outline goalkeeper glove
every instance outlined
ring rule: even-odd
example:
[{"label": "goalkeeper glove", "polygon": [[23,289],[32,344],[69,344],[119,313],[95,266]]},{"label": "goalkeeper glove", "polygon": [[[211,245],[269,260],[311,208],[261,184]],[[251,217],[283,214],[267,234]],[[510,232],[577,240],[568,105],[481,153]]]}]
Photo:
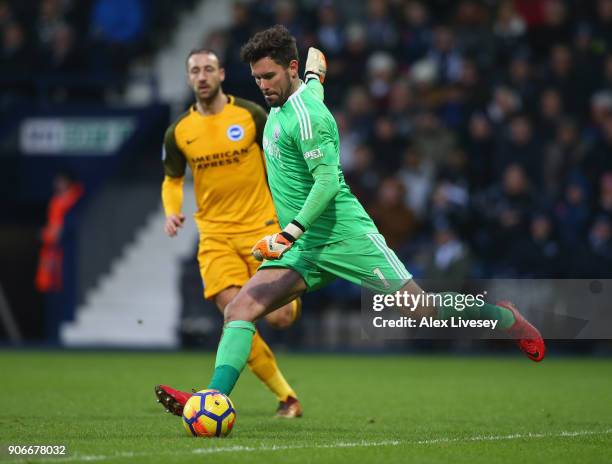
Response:
[{"label": "goalkeeper glove", "polygon": [[252,250],[252,254],[258,261],[279,259],[292,247],[294,243],[304,232],[304,228],[296,221],[291,221],[281,232],[266,236],[258,241],[254,246]]},{"label": "goalkeeper glove", "polygon": [[312,78],[317,78],[323,84],[327,70],[327,64],[325,56],[321,51],[311,46],[308,51],[307,59],[306,61],[304,78],[306,82]]}]

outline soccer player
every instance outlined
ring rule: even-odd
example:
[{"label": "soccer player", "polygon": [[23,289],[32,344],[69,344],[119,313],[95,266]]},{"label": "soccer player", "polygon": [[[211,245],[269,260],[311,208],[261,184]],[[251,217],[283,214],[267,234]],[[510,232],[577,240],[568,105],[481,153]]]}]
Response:
[{"label": "soccer player", "polygon": [[[262,151],[262,135],[267,114],[258,104],[223,93],[222,85],[225,75],[217,54],[207,49],[192,50],[187,59],[188,80],[195,96],[195,103],[167,129],[164,140],[163,157],[165,176],[162,187],[162,200],[166,215],[165,232],[170,237],[175,237],[186,219],[181,213],[184,175],[188,164],[193,172],[197,210],[194,216],[200,235],[198,259],[205,290],[204,297],[213,300],[221,313],[260,265],[251,254],[252,244],[263,235],[279,232],[278,221],[266,181],[265,164]],[[279,401],[277,416],[287,418],[302,416],[302,409],[295,392],[287,382],[278,367],[273,353],[258,332],[254,331],[247,362],[251,370],[275,394]],[[175,415],[181,415],[183,406],[191,394],[163,385],[154,387],[159,402]],[[289,326],[299,314],[301,301],[297,298],[286,302],[283,306],[266,317],[267,322],[278,329]]]},{"label": "soccer player", "polygon": [[[377,230],[373,222],[346,185],[339,163],[339,137],[336,123],[323,101],[322,81],[325,75],[326,66],[324,58],[318,50],[310,48],[305,67],[305,83],[298,76],[298,54],[295,40],[283,26],[276,25],[253,36],[241,50],[241,58],[250,65],[252,75],[271,109],[264,129],[263,145],[267,163],[268,182],[283,231],[261,238],[254,246],[253,255],[266,260],[226,307],[224,332],[218,348],[214,373],[208,387],[229,395],[248,359],[257,320],[275,309],[305,292],[315,290],[339,277],[378,291],[382,288],[389,293],[397,291],[419,294],[423,292]],[[441,318],[456,316],[497,320],[497,326],[517,342],[521,350],[534,361],[539,361],[544,357],[545,344],[538,331],[524,319],[511,303],[488,304],[470,311],[458,311],[445,297],[439,307],[420,306],[414,315]]]}]

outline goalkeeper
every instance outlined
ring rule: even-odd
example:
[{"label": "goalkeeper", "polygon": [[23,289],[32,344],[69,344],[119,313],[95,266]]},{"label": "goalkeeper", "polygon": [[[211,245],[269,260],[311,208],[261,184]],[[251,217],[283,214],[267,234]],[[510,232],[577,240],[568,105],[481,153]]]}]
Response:
[{"label": "goalkeeper", "polygon": [[[162,188],[162,198],[166,216],[165,231],[169,237],[175,236],[185,220],[181,212],[183,197],[183,181],[187,164],[193,172],[197,208],[194,217],[200,233],[198,259],[206,298],[214,300],[221,313],[238,291],[256,271],[260,263],[251,256],[252,243],[263,235],[279,231],[277,218],[267,184],[261,141],[266,114],[261,107],[252,102],[225,94],[221,87],[225,74],[216,54],[206,49],[195,49],[187,57],[188,80],[195,96],[195,103],[168,128],[164,138],[163,161],[165,176]],[[251,370],[275,395],[279,402],[276,417],[290,418],[302,416],[302,409],[295,392],[285,379],[278,366],[274,355],[259,333],[254,332],[247,361]],[[165,385],[159,385],[154,388],[158,399],[169,411],[178,415],[182,413],[183,406],[191,394],[179,391]],[[300,313],[300,300],[294,299],[266,317],[269,324],[280,328],[289,326]]]},{"label": "goalkeeper", "polygon": [[[339,137],[336,123],[324,103],[322,82],[326,68],[324,57],[315,49],[309,50],[304,83],[298,77],[298,59],[296,43],[285,27],[278,25],[254,35],[241,50],[241,58],[250,65],[251,73],[271,110],[264,129],[263,144],[267,164],[268,182],[283,231],[260,238],[252,250],[255,256],[266,261],[226,307],[224,333],[218,348],[214,373],[208,387],[230,394],[247,360],[255,330],[254,322],[280,306],[308,291],[315,290],[339,277],[375,290],[389,292],[401,291],[416,294],[423,293],[393,251],[389,249],[373,222],[346,185],[339,163]],[[538,331],[525,320],[511,303],[504,302],[497,305],[487,304],[470,312],[460,311],[449,305],[417,308],[415,315],[442,318],[457,316],[496,320],[498,329],[504,330],[516,341],[523,352],[534,361],[540,361],[544,355],[544,342]]]}]

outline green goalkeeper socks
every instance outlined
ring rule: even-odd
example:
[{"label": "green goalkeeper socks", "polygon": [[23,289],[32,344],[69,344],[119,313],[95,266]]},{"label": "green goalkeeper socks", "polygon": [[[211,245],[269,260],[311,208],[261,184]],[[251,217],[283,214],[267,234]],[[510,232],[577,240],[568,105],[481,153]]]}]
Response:
[{"label": "green goalkeeper socks", "polygon": [[255,326],[252,322],[244,321],[232,321],[226,324],[218,348],[213,376],[207,388],[218,390],[227,395],[231,393],[239,377],[247,362],[251,349],[253,336],[256,330]]},{"label": "green goalkeeper socks", "polygon": [[442,297],[442,304],[437,306],[439,319],[449,319],[452,317],[461,317],[465,319],[486,319],[498,321],[497,328],[502,329],[508,329],[514,324],[515,320],[513,313],[509,310],[486,302],[481,306],[473,305],[467,306],[461,310],[454,304],[457,300],[458,293],[450,292],[440,293]]}]

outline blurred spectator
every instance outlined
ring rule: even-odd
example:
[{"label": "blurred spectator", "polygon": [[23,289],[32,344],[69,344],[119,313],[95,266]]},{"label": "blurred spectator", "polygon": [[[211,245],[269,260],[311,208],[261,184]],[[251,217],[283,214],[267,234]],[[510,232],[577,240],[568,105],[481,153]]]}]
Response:
[{"label": "blurred spectator", "polygon": [[408,74],[410,82],[413,87],[416,98],[419,105],[424,108],[430,108],[435,105],[432,102],[438,90],[436,86],[437,72],[437,67],[435,62],[429,58],[426,58],[414,63]]},{"label": "blurred spectator", "polygon": [[402,12],[402,27],[400,28],[399,47],[402,63],[409,66],[413,63],[423,58],[427,53],[431,45],[432,39],[432,32],[429,23],[429,13],[425,4],[420,1],[408,1],[405,5]]},{"label": "blurred spectator", "polygon": [[408,137],[413,131],[413,121],[417,110],[415,100],[414,93],[409,83],[403,79],[398,79],[392,85],[389,94],[388,112],[389,116],[393,122],[398,135],[402,137]]},{"label": "blurred spectator", "polygon": [[352,191],[364,206],[367,210],[373,201],[377,190],[383,177],[375,165],[373,152],[368,145],[362,144],[355,148],[353,155],[353,161],[350,167],[345,173],[346,180]]},{"label": "blurred spectator", "polygon": [[64,3],[59,0],[42,0],[39,5],[39,10],[36,25],[36,32],[38,44],[41,50],[42,54],[46,53],[52,48],[54,38],[58,29],[66,26],[65,10]]},{"label": "blurred spectator", "polygon": [[612,113],[602,120],[601,135],[587,152],[582,163],[582,167],[590,182],[595,186],[602,172],[612,171]]},{"label": "blurred spectator", "polygon": [[539,109],[538,132],[541,138],[545,141],[551,141],[554,139],[558,125],[563,116],[563,102],[559,91],[553,88],[547,88],[541,92],[540,96]]},{"label": "blurred spectator", "polygon": [[[461,76],[458,85],[461,90],[461,99],[466,111],[470,114],[475,111],[479,111],[485,106],[490,96],[490,91],[488,83],[474,61],[470,60],[464,60],[463,63]],[[461,121],[465,124],[465,118]]]},{"label": "blurred spectator", "polygon": [[331,58],[328,62],[330,66],[333,65],[333,61],[340,55],[344,48],[345,44],[345,37],[344,30],[338,16],[338,12],[333,3],[328,1],[321,4],[318,11],[319,24],[320,26],[317,33],[318,42],[322,47],[327,55]]},{"label": "blurred spectator", "polygon": [[509,133],[506,141],[499,146],[496,156],[496,173],[501,174],[511,164],[519,164],[529,178],[532,183],[539,185],[541,180],[542,158],[542,149],[540,143],[535,137],[531,120],[526,114],[520,114],[513,117],[509,126]]},{"label": "blurred spectator", "polygon": [[457,46],[463,56],[468,56],[480,66],[488,68],[492,65],[495,59],[495,43],[493,39],[493,34],[489,22],[489,11],[479,0],[461,0],[457,6],[454,23],[454,28],[457,38]]},{"label": "blurred spectator", "polygon": [[543,20],[541,25],[531,28],[529,32],[529,39],[531,48],[537,58],[543,58],[549,53],[553,46],[560,44],[570,44],[573,30],[569,18],[569,12],[566,3],[562,0],[546,0],[543,4]]},{"label": "blurred spectator", "polygon": [[504,0],[499,4],[493,30],[495,37],[495,46],[497,53],[497,63],[502,66],[506,64],[513,53],[524,45],[527,29],[525,22],[515,9],[512,0]]},{"label": "blurred spectator", "polygon": [[460,80],[462,69],[462,57],[455,42],[455,37],[453,32],[448,26],[440,25],[435,28],[433,38],[433,45],[428,55],[429,59],[435,64],[436,68],[437,81],[443,83],[456,82]]},{"label": "blurred spectator", "polygon": [[12,24],[16,21],[13,10],[10,4],[7,0],[0,0],[0,33],[3,33],[5,28]]},{"label": "blurred spectator", "polygon": [[464,230],[469,218],[469,204],[470,198],[469,193],[466,188],[462,183],[447,179],[438,182],[434,187],[431,198],[429,217],[432,225],[439,221],[451,221],[454,226],[460,230]]},{"label": "blurred spectator", "polygon": [[359,142],[359,138],[355,133],[351,131],[350,122],[344,112],[338,111],[333,113],[338,128],[340,144],[340,162],[342,167],[345,171],[353,169],[354,164],[354,153]]},{"label": "blurred spectator", "polygon": [[549,66],[545,78],[545,85],[556,88],[564,98],[564,107],[570,110],[575,110],[579,109],[578,98],[576,91],[578,82],[575,76],[575,72],[571,48],[564,45],[556,45],[551,50],[549,61]]},{"label": "blurred spectator", "polygon": [[66,172],[60,172],[55,176],[53,187],[53,195],[49,203],[47,223],[41,234],[42,246],[38,270],[36,276],[36,288],[42,292],[56,292],[62,289],[62,252],[60,243],[64,229],[65,217],[76,204],[83,194],[83,186],[75,180],[73,176]]},{"label": "blurred spectator", "polygon": [[612,224],[610,220],[607,216],[599,216],[595,220],[590,228],[587,241],[576,244],[575,249],[572,255],[570,271],[572,277],[579,278],[604,278],[612,276]]},{"label": "blurred spectator", "polygon": [[595,36],[597,41],[601,41],[602,45],[608,50],[612,50],[612,0],[597,0],[597,18]]},{"label": "blurred spectator", "polygon": [[443,162],[454,147],[456,142],[454,134],[442,125],[440,119],[434,114],[430,112],[425,112],[416,117],[413,139],[415,149],[421,154],[426,162],[431,162],[437,166]]},{"label": "blurred spectator", "polygon": [[[232,14],[230,26],[227,29],[226,37],[228,37],[227,46],[223,52],[224,58],[223,64],[226,72],[226,80],[224,84],[229,90],[237,93],[238,89],[243,89],[241,96],[245,98],[255,99],[260,98],[261,92],[253,84],[249,67],[244,65],[240,58],[240,49],[242,45],[248,41],[253,31],[253,21],[250,16],[251,12],[247,3],[237,1],[232,4]],[[264,20],[255,14],[256,20]],[[254,8],[260,5],[255,3]]]},{"label": "blurred spectator", "polygon": [[353,23],[347,27],[346,34],[346,45],[345,70],[344,77],[350,84],[360,83],[366,74],[366,63],[368,59],[368,46],[366,30],[361,24]]},{"label": "blurred spectator", "polygon": [[55,30],[50,46],[50,52],[41,57],[42,67],[47,71],[58,73],[74,73],[76,74],[84,72],[84,63],[80,54],[75,45],[73,30],[67,24],[63,24]]},{"label": "blurred spectator", "polygon": [[395,48],[398,38],[398,33],[393,19],[391,15],[388,0],[367,0],[367,16],[365,19],[368,43],[373,50],[387,50],[391,51]]},{"label": "blurred spectator", "polygon": [[496,129],[504,125],[509,119],[513,115],[521,109],[521,101],[519,96],[508,87],[501,86],[494,89],[493,97],[487,108],[487,114],[490,120],[497,126]]},{"label": "blurred spectator", "polygon": [[388,117],[382,116],[377,118],[374,124],[374,132],[368,142],[370,146],[374,148],[375,162],[379,170],[391,174],[397,171],[402,161],[401,157],[405,146],[406,141],[398,134],[392,120]]},{"label": "blurred spectator", "polygon": [[362,142],[370,136],[374,119],[373,114],[374,106],[367,91],[362,87],[351,87],[348,92],[345,105],[346,113],[351,129]]},{"label": "blurred spectator", "polygon": [[[67,303],[66,298],[70,297],[64,285],[65,272],[74,272],[72,260],[71,251],[74,240],[72,233],[73,225],[66,219],[82,196],[84,191],[83,187],[69,172],[60,172],[54,177],[53,195],[49,203],[47,223],[41,233],[42,246],[40,252],[38,267],[35,278],[35,286],[38,291],[48,295],[46,312],[47,324],[47,337],[51,340],[57,340],[59,324],[69,316],[64,312],[69,308],[74,308],[74,302]],[[65,282],[73,282],[68,277]]]},{"label": "blurred spectator", "polygon": [[593,94],[590,100],[590,119],[586,121],[583,136],[590,144],[597,143],[603,136],[603,127],[607,119],[612,116],[612,91],[603,90]]},{"label": "blurred spectator", "polygon": [[367,65],[369,93],[373,97],[376,104],[379,109],[383,109],[388,103],[388,98],[393,78],[396,65],[394,60],[391,54],[384,52],[376,52],[369,57]]},{"label": "blurred spectator", "polygon": [[522,167],[517,164],[511,164],[504,169],[501,186],[495,185],[488,190],[478,195],[475,201],[475,210],[484,227],[479,230],[477,239],[482,257],[490,264],[506,261],[509,245],[524,236],[527,230],[527,221],[530,213],[536,206],[533,189]]},{"label": "blurred spectator", "polygon": [[612,50],[604,57],[603,68],[603,72],[602,81],[600,85],[600,88],[609,92],[612,92]]},{"label": "blurred spectator", "polygon": [[391,249],[400,250],[416,232],[417,226],[416,217],[410,209],[404,204],[405,192],[404,187],[400,180],[394,177],[390,177],[383,180],[377,193],[376,200],[370,207],[368,211],[380,232],[385,238],[387,244]]},{"label": "blurred spectator", "polygon": [[465,123],[467,112],[466,97],[465,92],[462,86],[458,84],[454,84],[446,87],[445,91],[442,95],[441,103],[439,104],[438,113],[443,124],[446,127],[453,130],[460,129]]},{"label": "blurred spectator", "polygon": [[598,215],[606,217],[612,221],[612,170],[602,175],[600,183],[600,194],[598,208]]},{"label": "blurred spectator", "polygon": [[420,153],[412,146],[412,145],[408,145],[404,151],[403,162],[397,176],[403,184],[406,194],[404,201],[407,206],[411,209],[419,220],[424,220],[427,214],[426,210],[432,188],[433,179],[435,174],[435,168],[432,162],[425,161]]},{"label": "blurred spectator", "polygon": [[555,137],[554,141],[547,146],[544,153],[544,162],[543,166],[544,180],[543,189],[550,199],[556,198],[561,192],[563,185],[570,174],[578,175],[579,169],[585,154],[585,146],[581,143],[575,122],[569,119],[565,119],[560,121],[556,129]]},{"label": "blurred spectator", "polygon": [[459,147],[454,147],[449,153],[447,157],[444,161],[438,168],[438,180],[446,180],[466,188],[467,190],[468,180],[467,167],[468,163],[467,156],[464,150]]},{"label": "blurred spectator", "polygon": [[[592,27],[588,22],[583,22],[577,25],[574,41],[574,57],[575,67],[578,71],[580,77],[577,81],[578,105],[577,109],[581,117],[588,113],[588,102],[590,97],[597,88],[600,83],[600,59],[601,51],[596,49],[596,45],[592,36]],[[610,71],[611,82],[612,84],[612,68]],[[612,90],[612,85],[609,89]]]},{"label": "blurred spectator", "polygon": [[433,246],[429,254],[425,267],[424,278],[432,280],[432,288],[439,291],[450,288],[461,288],[462,283],[470,276],[472,261],[470,251],[468,246],[460,240],[457,234],[446,220],[439,220],[434,225]]},{"label": "blurred spectator", "polygon": [[589,196],[589,190],[588,185],[585,179],[578,175],[574,175],[565,188],[564,195],[562,199],[556,207],[555,211],[561,239],[569,248],[577,243],[583,243],[585,239],[587,226],[590,219]]},{"label": "blurred spectator", "polygon": [[522,278],[560,278],[564,269],[562,265],[562,252],[560,244],[553,234],[554,229],[552,219],[547,214],[537,213],[532,218],[529,227],[529,235],[525,237],[517,237],[508,256],[508,266]]},{"label": "blurred spectator", "polygon": [[517,111],[521,107],[529,111],[533,110],[536,104],[538,90],[532,66],[529,60],[529,55],[525,52],[517,52],[513,57],[509,66],[509,77],[507,83],[509,88],[516,92],[515,97],[517,104],[511,112]]},{"label": "blurred spectator", "polygon": [[474,113],[470,118],[468,127],[463,146],[467,153],[468,157],[468,180],[470,187],[474,190],[480,190],[487,187],[491,184],[493,176],[495,141],[492,127],[486,116],[480,113]]},{"label": "blurred spectator", "polygon": [[298,6],[294,0],[277,0],[275,6],[275,13],[274,24],[283,24],[296,39],[299,44],[304,44],[306,30],[305,32],[304,22],[299,19],[298,14]]},{"label": "blurred spectator", "polygon": [[16,74],[21,73],[25,73],[30,70],[31,60],[31,53],[27,47],[24,31],[21,25],[15,22],[12,22],[5,25],[2,29],[2,47],[0,51],[0,63],[4,72]]}]

